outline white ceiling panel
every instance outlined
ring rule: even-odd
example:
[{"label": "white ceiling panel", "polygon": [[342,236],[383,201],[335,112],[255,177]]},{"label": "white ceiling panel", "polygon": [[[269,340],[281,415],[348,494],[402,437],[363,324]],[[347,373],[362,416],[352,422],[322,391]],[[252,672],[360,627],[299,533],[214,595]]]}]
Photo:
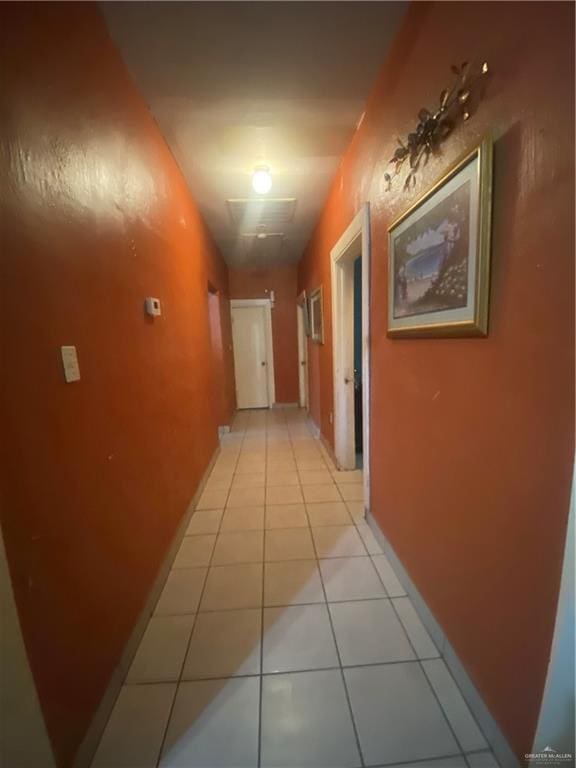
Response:
[{"label": "white ceiling panel", "polygon": [[[246,266],[297,261],[311,234],[341,158],[361,116],[368,95],[407,5],[403,2],[114,2],[101,5],[112,35],[171,148],[206,221],[229,264]],[[255,165],[269,165],[274,184],[268,196],[258,196],[251,189],[251,176]],[[292,199],[293,212],[290,220],[274,220],[270,214],[279,199]],[[229,200],[270,199],[270,205],[244,205],[243,214],[232,218]],[[256,232],[280,233],[283,238],[260,238],[255,247],[247,248],[245,235]]]}]

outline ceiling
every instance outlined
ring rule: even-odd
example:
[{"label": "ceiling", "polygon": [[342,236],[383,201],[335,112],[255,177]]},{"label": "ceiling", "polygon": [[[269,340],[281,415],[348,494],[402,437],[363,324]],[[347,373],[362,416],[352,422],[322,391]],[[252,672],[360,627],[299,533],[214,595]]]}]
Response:
[{"label": "ceiling", "polygon": [[[228,264],[235,267],[297,262],[309,239],[341,157],[363,114],[364,104],[407,4],[402,2],[239,2],[114,2],[101,5],[111,33],[172,150],[205,219]],[[252,169],[260,163],[269,166],[274,181],[271,193],[258,197],[251,189]]]}]

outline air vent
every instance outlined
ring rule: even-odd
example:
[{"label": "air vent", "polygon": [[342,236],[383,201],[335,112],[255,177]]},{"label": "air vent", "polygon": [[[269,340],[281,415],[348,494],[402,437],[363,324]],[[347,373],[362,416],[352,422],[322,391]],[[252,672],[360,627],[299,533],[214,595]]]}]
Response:
[{"label": "air vent", "polygon": [[279,232],[271,232],[267,230],[261,230],[256,232],[252,232],[242,233],[241,237],[249,240],[251,239],[260,241],[265,240],[272,238],[283,238],[285,233]]},{"label": "air vent", "polygon": [[278,255],[283,243],[284,237],[284,233],[266,233],[262,236],[263,233],[251,233],[249,234],[242,234],[240,243],[242,251],[246,254],[255,253],[267,253],[273,255]]},{"label": "air vent", "polygon": [[262,266],[278,260],[281,256],[283,251],[284,237],[283,233],[273,232],[275,233],[266,233],[266,237],[258,237],[258,233],[243,234],[238,242],[236,254],[239,264],[244,265],[251,264],[255,266]]},{"label": "air vent", "polygon": [[243,229],[261,226],[277,226],[290,223],[294,218],[296,203],[296,198],[273,198],[269,199],[230,199],[226,200],[231,220],[234,225]]}]

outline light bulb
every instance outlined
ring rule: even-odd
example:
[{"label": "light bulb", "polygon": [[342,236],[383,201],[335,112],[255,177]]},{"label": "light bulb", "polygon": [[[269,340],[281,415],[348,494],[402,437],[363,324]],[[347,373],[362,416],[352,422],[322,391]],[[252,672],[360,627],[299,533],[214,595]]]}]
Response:
[{"label": "light bulb", "polygon": [[271,190],[272,184],[272,179],[268,167],[264,166],[259,166],[255,168],[252,179],[252,187],[257,194],[266,194]]}]

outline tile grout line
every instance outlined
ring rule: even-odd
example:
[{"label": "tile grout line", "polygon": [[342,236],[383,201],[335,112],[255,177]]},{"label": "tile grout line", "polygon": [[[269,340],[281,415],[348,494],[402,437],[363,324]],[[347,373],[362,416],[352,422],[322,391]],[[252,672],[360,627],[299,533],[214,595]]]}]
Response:
[{"label": "tile grout line", "polygon": [[[206,572],[198,600],[196,611],[194,615],[194,619],[183,658],[171,705],[160,745],[159,753],[156,763],[156,767],[160,766],[168,732],[174,711],[177,696],[182,683],[182,677],[190,648],[201,604],[205,590],[213,557],[224,516],[224,512],[222,513],[207,567]],[[226,503],[231,493],[232,481],[227,492]],[[234,468],[236,467],[239,459],[241,448],[234,463]],[[196,508],[191,517],[191,519],[198,510]],[[243,444],[245,438],[243,438],[242,443]],[[234,476],[234,470],[232,476]]]},{"label": "tile grout line", "polygon": [[[289,608],[295,606],[334,604],[370,602],[387,601],[394,599],[385,595],[380,597],[375,597],[336,599],[329,600],[327,604],[324,600],[316,600],[309,602],[301,602],[281,603],[270,605],[266,605],[265,608]],[[206,614],[239,610],[259,608],[259,605],[248,605],[248,606],[225,608],[216,608],[199,611],[199,613]],[[303,560],[269,561],[274,565],[278,563],[287,564],[298,562],[313,562],[317,565],[318,561],[314,558],[307,558]],[[161,617],[170,617],[194,615],[190,613],[188,614],[165,614]],[[438,656],[420,657],[426,661],[438,659]],[[229,566],[214,566],[216,568]],[[259,563],[250,563],[254,565]]]},{"label": "tile grout line", "polygon": [[266,509],[267,487],[266,483],[267,475],[268,439],[268,431],[267,426],[268,414],[266,414],[264,460],[264,515],[262,537],[263,537],[262,554],[261,600],[260,615],[261,624],[260,631],[260,654],[259,659],[260,663],[259,676],[258,726],[257,757],[257,766],[261,767],[262,737],[262,720],[263,698],[263,667],[264,645],[264,602],[265,580],[266,516]]},{"label": "tile grout line", "polygon": [[[333,671],[355,669],[362,669],[370,667],[384,667],[400,665],[415,664],[419,663],[419,659],[402,660],[381,662],[372,662],[361,664],[352,664],[340,666],[339,664],[322,667],[308,667],[286,670],[275,672],[267,672],[262,675],[258,675],[254,673],[230,674],[226,674],[214,675],[206,677],[196,677],[189,680],[182,680],[183,683],[190,682],[201,682],[213,680],[225,680],[251,678],[262,676],[263,677],[272,678],[285,675],[299,674],[310,672]],[[139,687],[172,684],[176,681],[165,681],[157,680],[154,681],[131,683],[130,687]],[[471,752],[465,754],[489,752],[489,748],[470,751]],[[324,605],[328,607],[326,603],[318,603],[317,605]]]},{"label": "tile grout line", "polygon": [[[430,760],[435,761],[459,757],[463,757],[463,755],[459,753],[453,753],[453,754],[430,758],[420,758],[416,760],[412,760],[389,763],[385,763],[371,764],[365,768],[396,768],[397,765],[400,768],[404,767],[413,768],[411,767],[425,764],[430,765]],[[435,768],[443,768],[439,763]]]},{"label": "tile grout line", "polygon": [[467,768],[472,768],[469,758],[471,755],[478,754],[489,754],[496,767],[499,768],[499,764],[495,755],[489,743],[487,743],[488,745],[485,749],[477,750],[472,750],[468,752],[463,753],[465,761]]},{"label": "tile grout line", "polygon": [[[427,685],[432,692],[433,696],[437,703],[450,732],[455,740],[455,744],[459,747],[461,756],[465,755],[462,745],[458,739],[446,712],[445,711],[438,696],[429,679],[422,662],[429,659],[422,659],[419,655],[405,627],[392,599],[390,601],[395,615],[401,626],[415,656],[415,660],[418,664]],[[441,656],[433,658],[443,658]]]},{"label": "tile grout line", "polygon": [[[294,530],[298,528],[303,529],[308,526],[311,529],[318,529],[350,527],[358,528],[363,525],[352,522],[350,523],[331,523],[319,525],[313,525],[310,523],[306,526],[283,525],[272,528],[265,528],[265,522],[263,528],[250,528],[244,527],[227,529],[222,533],[228,533],[249,532],[263,530]],[[365,542],[362,539],[367,555],[339,555],[322,557],[321,559],[338,559],[344,557],[372,557],[386,554],[382,552],[370,553],[367,549]],[[182,539],[216,535],[222,531],[219,530],[208,533],[196,533],[186,534]],[[228,508],[233,514],[253,507],[249,504],[246,507]],[[173,566],[178,569],[207,567],[202,565],[186,565],[184,566]],[[270,506],[290,507],[299,505],[301,503],[295,503],[294,505],[290,504],[275,504]],[[215,509],[198,510],[199,512],[218,511],[226,512],[226,509],[214,508]],[[267,509],[263,507],[264,517]],[[329,504],[332,502],[318,502]],[[259,562],[257,561],[245,561],[248,562]]]},{"label": "tile grout line", "polygon": [[[445,720],[455,740],[456,745],[460,748],[461,752],[466,762],[468,762],[465,757],[466,753],[462,744],[439,697],[430,679],[422,662],[427,660],[425,659],[418,658],[418,663],[426,681],[433,694]],[[437,657],[443,662],[442,656]],[[435,659],[426,659],[430,661]]]},{"label": "tile grout line", "polygon": [[[320,575],[320,579],[325,600],[325,604],[333,640],[339,664],[339,669],[347,703],[359,757],[361,766],[366,766],[361,746],[358,732],[352,708],[349,692],[346,683],[340,652],[337,641],[332,619],[323,577],[321,572],[317,549],[310,524],[310,519],[308,518],[310,529],[310,534],[316,559],[316,566]],[[306,516],[308,517],[308,513],[305,506]]]},{"label": "tile grout line", "polygon": [[[330,560],[357,559],[371,559],[372,556],[368,554],[362,554],[358,555],[342,555],[318,557],[317,559],[321,561]],[[266,529],[270,531],[299,531],[308,530],[312,531],[316,528],[343,527],[343,526],[309,526],[290,527]],[[262,562],[259,558],[252,560],[243,560],[223,563],[211,564],[212,568],[226,567],[233,565],[240,565],[257,564]],[[234,533],[259,533],[265,529],[240,529],[232,531],[224,531],[223,534]],[[305,557],[299,557],[282,560],[273,560],[268,562],[291,562],[306,561],[315,558]],[[209,567],[206,565],[200,565],[196,566],[178,566],[172,570],[198,570]],[[399,597],[407,597],[407,595],[396,596]],[[193,535],[187,538],[192,538],[197,535]],[[206,534],[209,535],[218,535],[216,534]]]}]

